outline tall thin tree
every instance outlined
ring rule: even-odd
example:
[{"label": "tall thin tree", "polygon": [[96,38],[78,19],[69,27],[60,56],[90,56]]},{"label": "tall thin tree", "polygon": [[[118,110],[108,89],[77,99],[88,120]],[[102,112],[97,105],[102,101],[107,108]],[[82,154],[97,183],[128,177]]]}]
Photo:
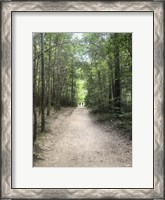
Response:
[{"label": "tall thin tree", "polygon": [[44,64],[44,35],[45,34],[41,33],[41,79],[42,85],[41,100],[41,132],[44,132],[45,128],[45,79]]}]

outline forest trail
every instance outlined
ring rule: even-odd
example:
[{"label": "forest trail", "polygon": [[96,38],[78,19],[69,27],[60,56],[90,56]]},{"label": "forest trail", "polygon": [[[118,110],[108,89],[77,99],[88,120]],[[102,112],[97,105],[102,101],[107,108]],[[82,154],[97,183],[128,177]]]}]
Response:
[{"label": "forest trail", "polygon": [[119,134],[110,126],[106,126],[103,124],[97,122],[95,116],[91,114],[87,108],[82,106],[80,106],[74,109],[72,108],[63,108],[61,113],[57,119],[54,119],[52,114],[48,120],[47,119],[50,131],[44,134],[40,139],[40,159],[34,159],[34,167],[128,167],[132,166],[132,145],[130,141]]}]

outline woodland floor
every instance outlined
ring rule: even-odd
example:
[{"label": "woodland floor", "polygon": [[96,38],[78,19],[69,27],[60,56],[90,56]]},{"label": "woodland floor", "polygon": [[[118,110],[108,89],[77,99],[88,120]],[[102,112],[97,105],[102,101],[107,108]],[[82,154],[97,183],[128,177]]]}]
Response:
[{"label": "woodland floor", "polygon": [[59,112],[57,117],[53,112],[46,120],[46,127],[47,131],[39,135],[35,147],[35,153],[33,166],[36,167],[128,167],[132,166],[132,142],[117,132],[114,128],[113,123],[99,123],[94,115],[90,113],[86,107],[79,107],[75,108],[64,108]]}]

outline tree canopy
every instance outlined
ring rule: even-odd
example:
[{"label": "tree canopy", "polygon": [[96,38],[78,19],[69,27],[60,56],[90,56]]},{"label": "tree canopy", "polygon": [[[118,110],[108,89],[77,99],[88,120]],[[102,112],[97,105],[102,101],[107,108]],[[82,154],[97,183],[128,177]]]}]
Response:
[{"label": "tree canopy", "polygon": [[44,132],[45,128],[45,117],[49,115],[52,107],[56,110],[66,106],[75,106],[84,101],[86,106],[99,113],[108,113],[119,118],[122,120],[127,120],[127,126],[129,132],[131,128],[132,118],[132,33],[33,33],[33,105],[34,139],[35,141],[37,130],[37,126],[39,119],[41,122],[41,132]]}]

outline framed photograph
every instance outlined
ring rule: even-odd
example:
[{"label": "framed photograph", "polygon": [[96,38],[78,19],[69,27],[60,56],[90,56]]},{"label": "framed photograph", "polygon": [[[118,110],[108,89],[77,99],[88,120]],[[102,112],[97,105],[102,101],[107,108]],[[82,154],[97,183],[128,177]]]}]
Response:
[{"label": "framed photograph", "polygon": [[95,199],[99,198],[104,199],[164,199],[164,91],[164,1],[158,1],[103,1],[8,1],[2,0],[1,5],[1,87],[2,94],[1,105],[1,199]]}]

